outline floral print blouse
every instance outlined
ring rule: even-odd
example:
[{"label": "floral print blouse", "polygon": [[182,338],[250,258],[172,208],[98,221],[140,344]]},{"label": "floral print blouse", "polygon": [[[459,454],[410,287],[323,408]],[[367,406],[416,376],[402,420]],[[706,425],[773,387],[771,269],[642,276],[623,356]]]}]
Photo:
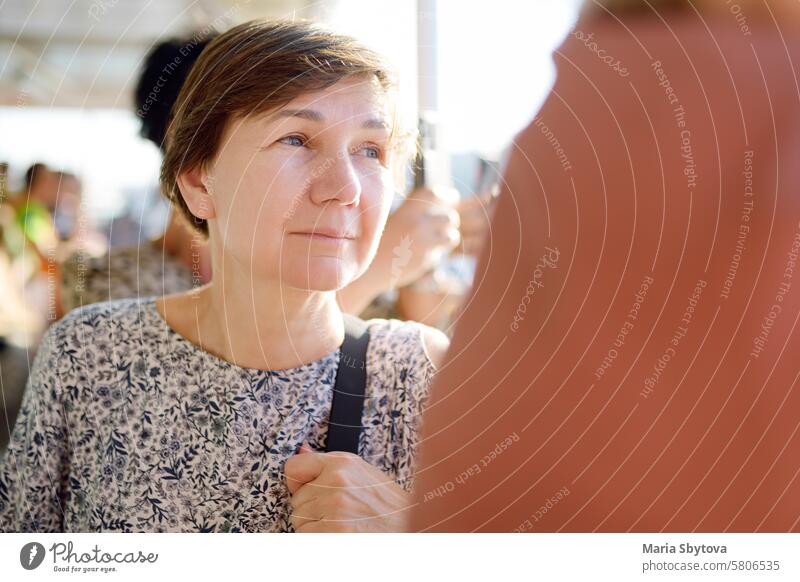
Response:
[{"label": "floral print blouse", "polygon": [[[153,297],[100,303],[75,310],[48,330],[36,359],[8,449],[0,462],[0,531],[130,532],[222,532],[226,531],[267,532],[293,531],[283,465],[305,439],[314,450],[324,451],[339,351],[292,369],[269,371],[239,367],[200,349],[170,328],[159,314]],[[359,455],[408,490],[412,488],[416,444],[422,410],[435,369],[423,346],[420,323],[376,319],[368,321],[367,388]]]}]

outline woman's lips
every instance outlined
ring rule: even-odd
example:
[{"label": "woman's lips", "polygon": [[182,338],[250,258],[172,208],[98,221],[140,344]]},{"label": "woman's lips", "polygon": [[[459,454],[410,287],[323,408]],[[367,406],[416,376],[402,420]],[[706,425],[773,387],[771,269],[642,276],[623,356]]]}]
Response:
[{"label": "woman's lips", "polygon": [[356,238],[352,235],[344,233],[324,232],[294,232],[289,234],[300,236],[311,240],[317,242],[336,244],[340,244],[354,239]]}]

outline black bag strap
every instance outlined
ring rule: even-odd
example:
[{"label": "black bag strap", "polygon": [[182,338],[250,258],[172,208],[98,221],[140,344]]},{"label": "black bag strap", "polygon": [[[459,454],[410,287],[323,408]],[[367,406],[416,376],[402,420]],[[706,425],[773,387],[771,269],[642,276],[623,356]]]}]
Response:
[{"label": "black bag strap", "polygon": [[369,335],[366,323],[362,319],[343,313],[345,336],[341,349],[333,395],[327,438],[326,452],[343,451],[358,454],[358,444],[362,426],[362,419],[366,387],[366,360]]}]

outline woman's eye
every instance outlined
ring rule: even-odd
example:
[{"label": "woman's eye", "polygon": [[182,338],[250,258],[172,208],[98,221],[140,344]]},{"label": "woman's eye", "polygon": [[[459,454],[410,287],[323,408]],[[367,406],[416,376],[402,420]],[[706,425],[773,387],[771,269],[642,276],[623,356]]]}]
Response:
[{"label": "woman's eye", "polygon": [[305,145],[305,140],[300,136],[292,135],[283,138],[279,141],[284,144],[293,146],[297,147],[301,147]]},{"label": "woman's eye", "polygon": [[376,159],[381,159],[381,152],[380,148],[373,146],[364,146],[360,148],[366,157]]}]

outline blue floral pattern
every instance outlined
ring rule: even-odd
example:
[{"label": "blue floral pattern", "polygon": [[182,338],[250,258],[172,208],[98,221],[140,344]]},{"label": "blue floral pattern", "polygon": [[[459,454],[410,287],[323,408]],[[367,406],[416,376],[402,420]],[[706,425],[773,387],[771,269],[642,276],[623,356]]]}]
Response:
[{"label": "blue floral pattern", "polygon": [[[98,303],[72,312],[47,332],[35,362],[8,450],[0,463],[0,531],[128,531],[263,532],[292,531],[283,465],[305,439],[314,450],[324,451],[339,351],[290,370],[266,371],[239,367],[202,350],[169,328],[158,312],[153,297]],[[370,339],[367,357],[367,390],[359,455],[408,490],[413,487],[414,452],[424,404],[435,369],[424,349],[420,324],[393,320],[369,320]]]}]

